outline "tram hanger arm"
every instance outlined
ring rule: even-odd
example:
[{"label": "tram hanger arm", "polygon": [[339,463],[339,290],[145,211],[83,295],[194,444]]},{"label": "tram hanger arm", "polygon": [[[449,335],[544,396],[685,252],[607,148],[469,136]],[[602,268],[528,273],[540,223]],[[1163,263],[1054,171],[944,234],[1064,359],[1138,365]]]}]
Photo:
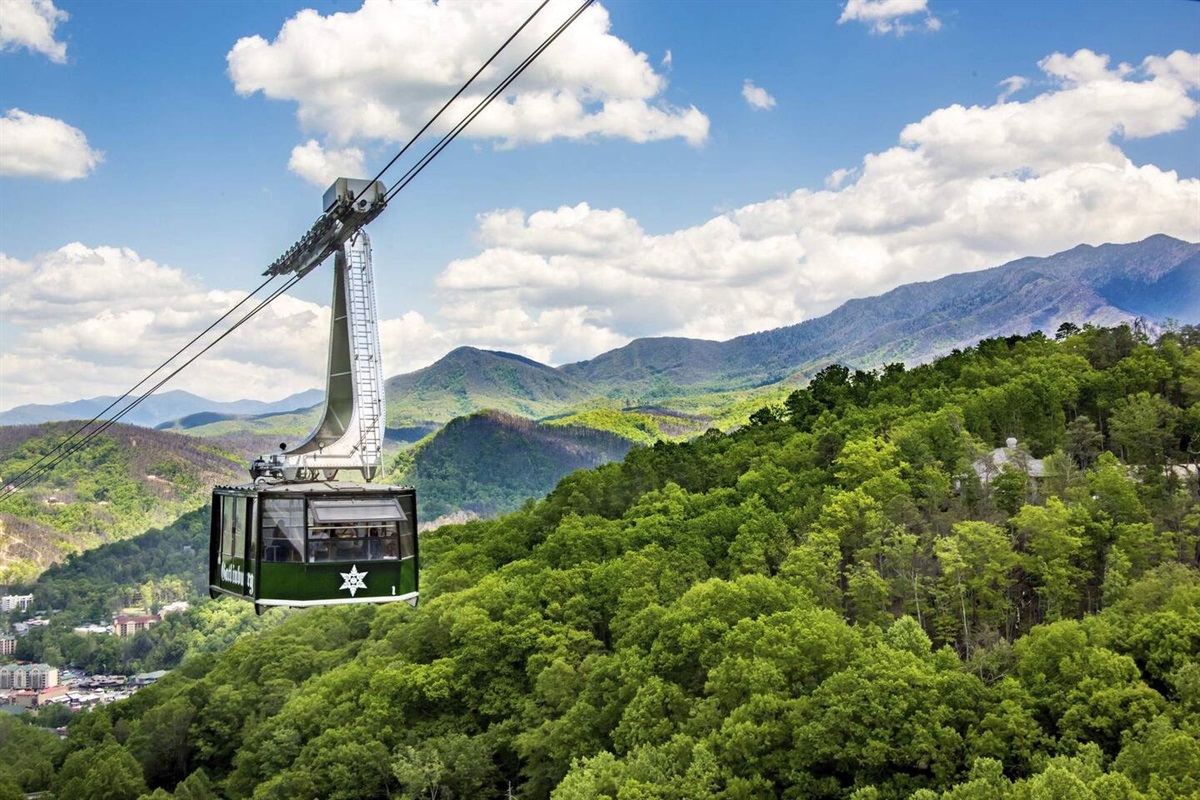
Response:
[{"label": "tram hanger arm", "polygon": [[376,218],[387,207],[386,186],[380,181],[370,182],[341,178],[326,192],[326,209],[305,235],[276,260],[263,274],[273,276],[296,273],[302,277],[335,253],[360,230]]}]

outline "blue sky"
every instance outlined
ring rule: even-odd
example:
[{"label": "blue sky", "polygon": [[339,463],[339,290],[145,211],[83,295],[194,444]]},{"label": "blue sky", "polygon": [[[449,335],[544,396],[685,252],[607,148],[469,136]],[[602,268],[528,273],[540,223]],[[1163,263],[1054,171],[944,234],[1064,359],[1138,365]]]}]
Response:
[{"label": "blue sky", "polygon": [[[514,113],[457,140],[372,226],[388,374],[424,366],[460,343],[509,350],[555,364],[589,357],[641,335],[685,335],[719,339],[816,317],[851,297],[1090,242],[1135,240],[1158,231],[1200,240],[1200,134],[1195,120],[1200,84],[1200,2],[989,3],[932,0],[652,3],[611,0],[592,10],[514,89]],[[531,5],[323,2],[146,3],[0,0],[0,189],[0,408],[120,392],[259,282],[260,271],[308,227],[319,211],[323,164],[298,165],[297,147],[333,160],[342,151],[373,175],[432,101],[453,92],[455,71],[471,71]],[[261,322],[179,377],[177,385],[217,399],[278,396],[320,384],[329,272],[317,271]],[[72,163],[69,145],[48,147],[66,125],[87,141]],[[542,18],[559,20],[574,8],[574,0],[551,0]],[[582,97],[582,115],[563,109]]]}]

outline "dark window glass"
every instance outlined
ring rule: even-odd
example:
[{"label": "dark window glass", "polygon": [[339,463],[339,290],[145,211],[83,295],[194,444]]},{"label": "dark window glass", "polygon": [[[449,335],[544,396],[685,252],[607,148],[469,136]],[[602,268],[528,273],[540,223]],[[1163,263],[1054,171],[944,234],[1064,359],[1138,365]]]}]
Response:
[{"label": "dark window glass", "polygon": [[232,553],[234,558],[242,559],[245,555],[247,509],[247,498],[236,496],[233,500],[234,511],[233,532],[233,548]]},{"label": "dark window glass", "polygon": [[221,552],[225,557],[241,557],[245,515],[244,510],[245,504],[243,498],[231,496],[222,496],[221,501],[221,507],[222,541]]},{"label": "dark window glass", "polygon": [[302,498],[275,498],[267,497],[263,499],[262,532],[263,560],[270,562],[301,562],[303,558],[304,534],[304,503]]},{"label": "dark window glass", "polygon": [[399,534],[400,558],[412,558],[415,554],[415,544],[414,535],[411,529],[406,529]]},{"label": "dark window glass", "polygon": [[317,524],[344,523],[356,523],[387,521],[401,521],[407,519],[395,497],[383,497],[324,499],[315,499],[309,502],[313,522]]},{"label": "dark window glass", "polygon": [[362,498],[325,498],[309,500],[308,561],[313,562],[341,562],[371,560],[394,560],[413,556],[414,552],[411,515],[405,513],[395,496]]}]

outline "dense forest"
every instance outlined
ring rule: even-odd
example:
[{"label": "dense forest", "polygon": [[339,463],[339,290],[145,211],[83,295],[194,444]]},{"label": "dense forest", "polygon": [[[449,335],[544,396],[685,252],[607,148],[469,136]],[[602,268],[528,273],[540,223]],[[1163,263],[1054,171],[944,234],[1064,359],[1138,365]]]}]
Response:
[{"label": "dense forest", "polygon": [[928,365],[868,372],[831,365],[779,406],[763,408],[739,431],[633,450],[624,461],[572,474],[544,499],[497,520],[445,527],[422,537],[422,605],[317,609],[291,615],[270,631],[241,638],[220,654],[201,654],[128,701],[76,718],[61,749],[45,745],[54,771],[5,768],[11,734],[0,726],[0,776],[60,798],[549,798],[553,800],[673,798],[1170,798],[1200,794],[1200,483],[1200,329],[1169,330],[1152,342],[1139,327],[1063,329],[1055,340],[1039,334],[988,340]]},{"label": "dense forest", "polygon": [[253,443],[254,439],[202,441],[186,436],[124,425],[113,425],[77,451],[61,448],[62,442],[80,429],[80,421],[37,425],[0,426],[0,484],[61,458],[53,469],[15,494],[6,495],[0,509],[0,585],[30,582],[45,568],[71,554],[140,534],[151,527],[169,523],[188,511],[205,505],[212,483],[228,481],[244,471],[238,447]]},{"label": "dense forest", "polygon": [[485,517],[519,508],[528,499],[545,496],[566,473],[622,458],[634,444],[628,439],[606,430],[572,425],[546,426],[499,411],[485,411],[453,419],[431,438],[411,449],[401,451],[389,466],[389,480],[415,486],[420,497],[421,520],[430,520],[459,511]]},{"label": "dense forest", "polygon": [[[18,659],[80,669],[91,674],[130,674],[177,667],[183,658],[200,653],[221,651],[241,634],[275,624],[288,613],[278,609],[258,618],[249,605],[208,601],[207,555],[210,513],[206,507],[186,514],[172,524],[125,541],[115,542],[71,556],[46,570],[31,587],[35,609],[59,609],[44,627],[35,627],[18,639],[15,655]],[[185,599],[193,605],[187,611],[166,616],[162,623],[129,637],[76,633],[73,627],[92,622],[108,623],[114,615],[131,606],[156,614],[163,605]],[[12,617],[28,616],[14,611]]]}]

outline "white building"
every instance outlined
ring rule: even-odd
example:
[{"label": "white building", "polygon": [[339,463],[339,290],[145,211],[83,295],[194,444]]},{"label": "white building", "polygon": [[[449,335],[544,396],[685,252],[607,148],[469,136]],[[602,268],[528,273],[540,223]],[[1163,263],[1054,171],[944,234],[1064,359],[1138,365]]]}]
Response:
[{"label": "white building", "polygon": [[189,604],[187,601],[179,600],[162,607],[159,612],[159,617],[165,617],[171,614],[184,612],[189,609]]},{"label": "white building", "polygon": [[28,611],[33,598],[32,594],[26,595],[5,595],[0,598],[0,613],[7,613],[15,610]]},{"label": "white building", "polygon": [[59,681],[58,669],[45,664],[11,664],[0,667],[0,689],[33,690],[35,691],[57,686]]}]

